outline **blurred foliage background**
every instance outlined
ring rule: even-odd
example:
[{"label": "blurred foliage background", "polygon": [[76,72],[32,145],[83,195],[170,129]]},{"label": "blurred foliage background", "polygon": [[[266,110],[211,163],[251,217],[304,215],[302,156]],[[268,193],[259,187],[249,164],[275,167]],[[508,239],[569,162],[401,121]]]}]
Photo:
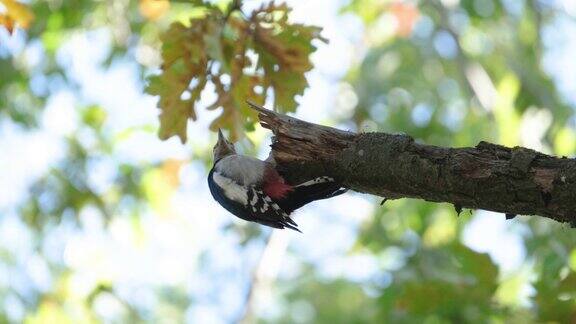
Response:
[{"label": "blurred foliage background", "polygon": [[227,128],[244,153],[266,156],[268,134],[255,125],[254,115],[242,104],[247,98],[293,113],[308,120],[355,131],[404,132],[429,145],[472,146],[481,140],[573,157],[576,150],[576,61],[576,7],[572,1],[494,0],[391,1],[387,0],[293,1],[284,4],[255,1],[26,1],[0,0],[0,287],[0,321],[40,323],[93,322],[304,322],[337,323],[368,322],[433,323],[576,322],[576,232],[568,227],[537,217],[519,217],[507,222],[501,214],[465,210],[458,218],[452,206],[409,200],[390,201],[381,207],[375,197],[351,194],[305,208],[298,217],[305,234],[273,231],[235,219],[212,202],[205,184],[215,127]]}]

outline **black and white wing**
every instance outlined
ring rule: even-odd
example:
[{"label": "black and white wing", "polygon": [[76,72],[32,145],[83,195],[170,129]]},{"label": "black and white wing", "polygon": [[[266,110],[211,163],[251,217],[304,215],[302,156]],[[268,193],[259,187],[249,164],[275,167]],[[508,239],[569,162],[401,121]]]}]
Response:
[{"label": "black and white wing", "polygon": [[284,199],[277,201],[282,210],[287,213],[291,213],[295,210],[311,202],[319,200],[331,198],[345,193],[348,189],[342,187],[340,183],[335,181],[333,178],[327,176],[323,176],[305,182],[295,186],[293,186],[293,189]]},{"label": "black and white wing", "polygon": [[273,200],[261,190],[253,187],[248,191],[249,209],[255,219],[253,220],[259,223],[277,228],[289,228],[298,231],[297,225],[283,209]]},{"label": "black and white wing", "polygon": [[215,200],[219,202],[223,207],[233,214],[245,220],[259,223],[276,228],[288,228],[299,231],[296,224],[283,209],[260,189],[253,186],[244,186],[213,169],[210,172],[208,179],[209,188]]}]

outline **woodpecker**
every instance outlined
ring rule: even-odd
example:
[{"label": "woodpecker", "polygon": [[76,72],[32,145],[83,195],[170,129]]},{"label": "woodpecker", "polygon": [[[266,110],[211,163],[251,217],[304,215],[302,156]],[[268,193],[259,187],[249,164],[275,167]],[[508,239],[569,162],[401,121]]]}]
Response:
[{"label": "woodpecker", "polygon": [[297,185],[288,184],[276,169],[273,163],[236,153],[234,145],[226,139],[219,129],[217,142],[213,149],[214,164],[208,176],[208,185],[213,198],[224,208],[239,218],[279,229],[287,228],[301,232],[289,215],[295,210],[313,201],[336,196],[348,191],[330,177],[326,176],[316,178]]}]

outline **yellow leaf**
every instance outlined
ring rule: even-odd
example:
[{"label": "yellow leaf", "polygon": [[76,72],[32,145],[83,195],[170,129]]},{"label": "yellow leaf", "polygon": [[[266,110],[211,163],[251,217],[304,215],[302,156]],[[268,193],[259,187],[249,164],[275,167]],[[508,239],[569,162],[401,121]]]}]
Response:
[{"label": "yellow leaf", "polygon": [[157,20],[162,16],[169,10],[170,6],[169,1],[165,0],[140,0],[139,5],[139,10],[142,16],[150,20]]},{"label": "yellow leaf", "polygon": [[0,25],[4,26],[7,30],[9,34],[13,34],[12,33],[14,29],[14,24],[15,24],[14,20],[10,17],[6,15],[0,14]]},{"label": "yellow leaf", "polygon": [[[5,15],[7,16],[17,23],[21,27],[27,29],[34,18],[34,15],[30,9],[26,5],[19,3],[14,0],[0,0],[0,3],[3,4],[6,9]],[[0,19],[0,24],[6,26],[8,25],[3,24]]]},{"label": "yellow leaf", "polygon": [[172,159],[168,159],[162,164],[161,169],[164,174],[166,181],[172,188],[176,189],[180,185],[179,174],[180,170],[186,161],[182,160]]},{"label": "yellow leaf", "polygon": [[147,171],[142,178],[141,184],[144,194],[151,206],[158,215],[165,216],[170,216],[175,213],[171,204],[171,200],[179,185],[179,176],[181,168],[186,161],[182,160],[168,159],[163,165]]},{"label": "yellow leaf", "polygon": [[146,171],[142,177],[141,186],[145,197],[152,208],[158,215],[165,216],[169,216],[173,214],[173,210],[171,202],[172,197],[176,189],[170,179],[166,177],[166,173],[160,168],[156,168]]}]

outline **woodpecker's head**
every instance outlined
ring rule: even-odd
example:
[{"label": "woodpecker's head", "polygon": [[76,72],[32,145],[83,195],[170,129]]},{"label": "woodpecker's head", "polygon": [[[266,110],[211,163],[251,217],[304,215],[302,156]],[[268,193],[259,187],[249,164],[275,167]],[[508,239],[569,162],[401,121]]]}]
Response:
[{"label": "woodpecker's head", "polygon": [[236,152],[233,144],[226,139],[222,133],[220,129],[218,131],[218,140],[216,144],[213,149],[213,151],[214,163],[223,158],[226,156],[233,154],[236,154]]}]

